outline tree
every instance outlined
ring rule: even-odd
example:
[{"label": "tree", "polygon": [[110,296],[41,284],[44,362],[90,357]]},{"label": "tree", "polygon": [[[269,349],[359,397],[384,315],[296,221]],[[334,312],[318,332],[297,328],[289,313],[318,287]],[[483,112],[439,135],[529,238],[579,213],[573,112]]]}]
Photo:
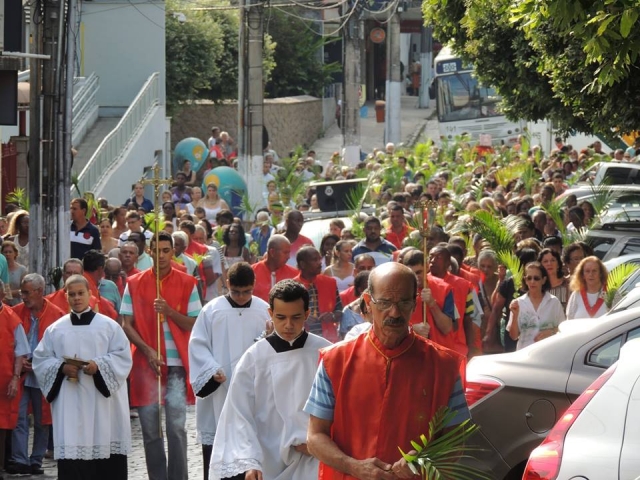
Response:
[{"label": "tree", "polygon": [[[528,22],[526,13],[531,13],[534,7],[530,5],[530,10],[521,10],[522,3],[551,4],[555,0],[533,1],[525,0],[514,7],[509,0],[449,0],[443,4],[437,0],[424,0],[423,9],[427,22],[433,24],[436,36],[442,41],[450,41],[457,52],[476,66],[476,73],[482,82],[495,86],[503,98],[504,111],[509,118],[530,120],[551,119],[561,131],[576,130],[610,136],[612,127],[624,132],[636,129],[640,123],[640,115],[630,107],[638,96],[638,81],[629,75],[612,85],[600,82],[594,89],[594,78],[598,78],[600,65],[593,63],[584,48],[582,38],[564,31],[550,19],[540,18],[536,23]],[[569,0],[567,4],[577,3]]]},{"label": "tree", "polygon": [[205,13],[190,11],[182,16],[172,14],[180,12],[180,4],[170,0],[167,4],[166,30],[166,76],[167,108],[169,112],[175,111],[179,103],[199,98],[201,91],[211,87],[211,78],[220,76],[220,60],[224,51],[223,32],[219,24],[210,19]]}]

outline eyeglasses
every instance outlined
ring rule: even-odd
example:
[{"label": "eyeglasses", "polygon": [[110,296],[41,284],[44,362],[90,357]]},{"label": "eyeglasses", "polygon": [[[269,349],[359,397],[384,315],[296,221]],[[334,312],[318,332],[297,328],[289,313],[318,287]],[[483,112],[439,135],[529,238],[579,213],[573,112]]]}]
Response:
[{"label": "eyeglasses", "polygon": [[371,300],[378,310],[383,312],[388,311],[395,305],[400,312],[406,313],[410,312],[414,309],[415,305],[415,300],[404,300],[397,302],[393,302],[386,300],[377,300],[372,297],[371,296]]},{"label": "eyeglasses", "polygon": [[542,277],[536,276],[528,276],[524,278],[526,279],[524,280],[529,281],[541,281],[542,279]]}]

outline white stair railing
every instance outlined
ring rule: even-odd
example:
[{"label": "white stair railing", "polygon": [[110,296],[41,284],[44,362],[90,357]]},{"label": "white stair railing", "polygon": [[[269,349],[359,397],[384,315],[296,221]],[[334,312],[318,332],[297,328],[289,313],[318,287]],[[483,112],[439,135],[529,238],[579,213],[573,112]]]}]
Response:
[{"label": "white stair railing", "polygon": [[[83,192],[92,190],[102,176],[108,169],[125,151],[131,142],[135,138],[143,124],[154,108],[160,104],[160,90],[159,73],[157,72],[149,77],[117,125],[103,140],[80,174],[78,180],[79,190]],[[75,192],[74,186],[71,192]]]},{"label": "white stair railing", "polygon": [[72,146],[77,147],[98,118],[99,108],[97,101],[97,93],[99,89],[99,77],[93,72],[90,76],[83,80],[82,85],[73,95],[73,109],[72,132]]}]

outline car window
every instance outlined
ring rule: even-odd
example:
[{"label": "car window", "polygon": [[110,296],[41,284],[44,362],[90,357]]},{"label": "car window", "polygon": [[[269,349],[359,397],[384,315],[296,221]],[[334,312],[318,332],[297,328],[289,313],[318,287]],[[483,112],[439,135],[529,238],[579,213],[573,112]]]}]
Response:
[{"label": "car window", "polygon": [[631,174],[633,172],[631,169],[619,167],[611,167],[607,169],[602,183],[606,183],[614,185],[629,184],[634,182],[634,179]]},{"label": "car window", "polygon": [[640,238],[633,238],[629,239],[620,253],[620,255],[630,254],[635,253],[640,253]]},{"label": "car window", "polygon": [[626,335],[626,342],[640,337],[640,326],[624,334],[620,335],[593,349],[589,355],[588,364],[599,367],[607,368],[614,364],[618,359],[623,342]]},{"label": "car window", "polygon": [[596,255],[599,259],[603,259],[606,255],[610,249],[613,244],[615,243],[615,239],[610,237],[588,237],[587,241],[594,251],[594,255]]}]

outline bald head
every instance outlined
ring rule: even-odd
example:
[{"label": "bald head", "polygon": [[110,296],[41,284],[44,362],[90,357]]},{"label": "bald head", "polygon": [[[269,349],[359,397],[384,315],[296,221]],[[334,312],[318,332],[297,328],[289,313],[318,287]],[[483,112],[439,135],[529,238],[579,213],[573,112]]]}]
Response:
[{"label": "bald head", "polygon": [[271,249],[273,248],[275,249],[280,248],[285,245],[290,245],[290,241],[285,236],[280,234],[275,234],[277,235],[272,235],[269,239],[267,245],[267,249]]},{"label": "bald head", "polygon": [[412,270],[406,266],[395,262],[387,262],[376,267],[369,276],[368,285],[369,292],[373,296],[375,291],[381,291],[386,285],[405,285],[411,288],[413,292],[412,299],[417,295],[417,281],[416,276]]}]

